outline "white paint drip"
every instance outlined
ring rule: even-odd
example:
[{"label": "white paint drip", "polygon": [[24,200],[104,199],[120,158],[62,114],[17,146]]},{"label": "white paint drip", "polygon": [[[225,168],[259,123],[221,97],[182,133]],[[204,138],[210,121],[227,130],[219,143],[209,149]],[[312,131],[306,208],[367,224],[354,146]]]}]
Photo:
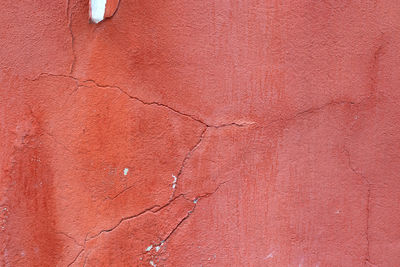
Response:
[{"label": "white paint drip", "polygon": [[130,169],[126,168],[124,170],[124,176],[126,176],[128,174],[129,170]]},{"label": "white paint drip", "polygon": [[107,0],[91,0],[91,19],[94,23],[98,23],[102,21],[104,18],[105,11],[106,7],[106,4]]}]

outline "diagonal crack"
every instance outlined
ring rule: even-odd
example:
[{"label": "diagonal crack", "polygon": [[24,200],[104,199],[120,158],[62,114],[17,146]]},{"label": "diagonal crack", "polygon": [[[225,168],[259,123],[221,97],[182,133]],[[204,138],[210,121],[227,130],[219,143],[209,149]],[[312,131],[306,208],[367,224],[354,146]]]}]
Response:
[{"label": "diagonal crack", "polygon": [[128,191],[136,185],[133,185],[135,184],[131,185],[127,187],[112,197],[108,197],[107,195],[106,199],[113,200],[117,198],[121,195],[127,191]]},{"label": "diagonal crack", "polygon": [[64,235],[66,237],[72,240],[73,240],[74,243],[81,247],[83,247],[83,245],[78,242],[75,238],[70,235],[66,233],[62,232],[58,231],[60,232],[56,232],[56,234]]},{"label": "diagonal crack", "polygon": [[153,206],[142,211],[134,215],[122,218],[117,224],[110,228],[101,230],[96,234],[88,238],[86,238],[85,242],[89,241],[98,237],[104,233],[108,233],[113,231],[114,230],[124,222],[130,220],[134,219],[142,215],[150,212],[153,213],[157,213],[169,206],[169,205],[177,199],[184,196],[185,195],[181,194],[168,201],[168,202],[161,206],[159,205],[153,205]]},{"label": "diagonal crack", "polygon": [[[189,151],[185,156],[182,162],[178,172],[176,176],[172,175],[175,179],[174,183],[173,184],[173,191],[171,195],[170,200],[174,198],[177,188],[179,179],[182,173],[187,161],[189,160],[194,152],[200,145],[203,139],[208,128],[209,127],[205,127],[203,131],[201,133],[199,139],[196,143]],[[113,200],[117,198],[122,194],[134,187],[134,185],[132,185],[124,189],[112,197],[107,197],[107,199]]]},{"label": "diagonal crack", "polygon": [[67,265],[68,267],[73,265],[82,253],[84,252],[85,248],[84,248],[79,251],[79,252],[70,264]]},{"label": "diagonal crack", "polygon": [[174,176],[175,180],[174,182],[173,193],[172,192],[171,198],[174,198],[178,185],[179,180],[187,162],[195,151],[200,146],[207,131],[208,127],[205,127],[200,136],[198,141],[190,150],[185,156],[183,160],[180,168],[176,176]]}]

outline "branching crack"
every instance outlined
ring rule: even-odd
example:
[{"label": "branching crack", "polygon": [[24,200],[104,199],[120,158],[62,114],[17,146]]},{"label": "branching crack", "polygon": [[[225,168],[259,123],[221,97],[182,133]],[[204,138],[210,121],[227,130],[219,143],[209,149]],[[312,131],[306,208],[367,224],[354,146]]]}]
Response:
[{"label": "branching crack", "polygon": [[[208,128],[239,127],[246,127],[254,123],[239,123],[235,122],[216,125],[206,123],[205,121],[191,114],[179,111],[174,108],[162,103],[154,101],[148,102],[130,94],[118,86],[102,85],[97,83],[93,80],[80,80],[70,75],[59,75],[47,73],[42,73],[37,77],[31,81],[38,81],[42,76],[61,77],[72,79],[77,82],[78,88],[85,85],[83,83],[92,83],[96,86],[102,88],[112,88],[117,89],[128,97],[145,105],[149,105],[158,106],[169,110],[181,116],[186,117],[203,125],[204,127],[198,140],[185,156],[183,160],[177,175],[177,183],[184,170],[187,163],[203,141]],[[134,219],[149,212],[153,213],[157,213],[169,205],[178,198],[182,197],[186,199],[185,194],[180,194],[175,197],[176,189],[175,187],[172,195],[168,202],[162,206],[154,205],[134,215],[121,218],[113,227],[99,231],[98,233],[85,239],[85,243],[82,249],[69,266],[73,264],[85,250],[87,242],[100,236],[105,233],[111,232],[120,226],[123,222]],[[331,101],[321,106],[309,109],[296,113],[294,116],[271,121],[266,125],[260,127],[267,127],[274,123],[278,122],[295,120],[299,117],[308,114],[318,112],[329,106],[336,105],[342,105],[346,104],[353,105],[361,104],[365,99],[358,102],[348,101]],[[212,195],[224,184],[230,181],[229,180],[219,184],[213,192],[200,195],[193,200],[191,200],[194,204],[193,208],[187,212],[187,213],[167,235],[159,245],[163,244],[169,240],[170,238],[191,215],[195,211],[198,201],[203,198],[206,198]],[[368,249],[367,250],[366,262],[369,262],[369,213],[371,186],[368,180],[354,169],[351,164],[350,156],[347,150],[349,158],[349,165],[353,172],[362,177],[368,184],[367,220],[366,231],[366,236]],[[132,187],[128,187],[114,197],[112,198],[114,199],[131,188]],[[75,58],[71,68],[71,75],[73,72]],[[71,27],[70,27],[72,39],[72,43],[74,40]],[[71,10],[69,10],[69,15],[71,19]]]},{"label": "branching crack", "polygon": [[[215,189],[214,191],[207,193],[202,194],[197,196],[194,200],[187,199],[184,194],[182,195],[185,199],[194,203],[194,205],[192,209],[187,212],[186,216],[181,219],[178,223],[167,235],[160,243],[153,245],[156,247],[160,247],[166,244],[169,239],[180,227],[194,212],[199,201],[204,198],[208,198],[219,190],[221,186],[231,181],[233,179],[230,179],[220,183]],[[147,251],[143,253],[140,255],[144,255],[150,252],[151,251]]]},{"label": "branching crack", "polygon": [[218,125],[207,124],[204,120],[198,118],[193,115],[179,111],[174,108],[162,103],[154,101],[149,102],[141,99],[135,96],[131,95],[121,88],[117,86],[105,85],[98,84],[98,83],[93,80],[89,79],[90,80],[86,80],[82,81],[83,83],[90,82],[97,86],[97,87],[104,88],[114,88],[119,90],[124,94],[130,98],[140,102],[145,105],[154,105],[162,107],[170,110],[173,112],[185,117],[187,117],[204,125],[208,128],[219,128],[235,126],[236,127],[244,127],[250,125],[254,123],[239,123],[235,122],[231,123],[227,123]]},{"label": "branching crack", "polygon": [[162,103],[154,101],[149,102],[141,99],[135,96],[131,95],[124,90],[118,86],[108,85],[103,85],[98,83],[92,79],[80,80],[71,75],[65,75],[61,74],[41,73],[36,78],[27,80],[34,81],[38,81],[42,76],[58,77],[69,78],[81,84],[77,85],[80,87],[85,86],[81,83],[93,83],[96,87],[103,88],[117,89],[131,99],[138,101],[145,105],[153,105],[165,108],[177,114],[191,119],[197,122],[202,124],[208,128],[213,128],[236,127],[245,127],[254,124],[254,122],[248,123],[240,123],[236,122],[220,124],[218,125],[208,124],[203,120],[198,118],[193,115],[183,112],[179,111],[174,108]]},{"label": "branching crack", "polygon": [[[157,205],[153,205],[153,206],[142,211],[134,215],[122,218],[117,224],[110,228],[101,230],[96,234],[90,237],[86,236],[85,241],[83,247],[79,252],[74,259],[68,266],[70,266],[75,263],[81,254],[85,251],[86,247],[86,243],[91,240],[97,238],[103,234],[103,233],[107,233],[111,232],[121,225],[123,222],[134,219],[140,216],[149,212],[153,213],[157,213],[159,212],[168,206],[179,197],[184,197],[182,194],[167,202],[167,203],[162,206]],[[87,256],[86,254],[85,262],[86,262],[88,254]]]}]

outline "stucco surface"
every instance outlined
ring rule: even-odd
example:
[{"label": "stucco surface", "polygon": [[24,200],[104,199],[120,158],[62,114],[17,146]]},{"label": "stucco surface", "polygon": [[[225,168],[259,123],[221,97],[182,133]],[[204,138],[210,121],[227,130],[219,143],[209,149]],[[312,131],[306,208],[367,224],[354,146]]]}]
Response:
[{"label": "stucco surface", "polygon": [[0,266],[400,266],[400,260],[400,54],[400,1],[261,1],[253,0],[223,1],[153,0],[113,1],[106,11],[108,18],[98,24],[89,23],[89,4],[87,0],[51,1],[1,0],[0,57]]}]

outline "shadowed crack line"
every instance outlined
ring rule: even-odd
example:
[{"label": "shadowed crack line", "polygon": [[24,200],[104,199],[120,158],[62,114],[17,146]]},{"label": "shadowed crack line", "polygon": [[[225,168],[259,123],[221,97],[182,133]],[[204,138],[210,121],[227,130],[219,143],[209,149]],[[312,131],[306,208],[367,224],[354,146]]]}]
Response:
[{"label": "shadowed crack line", "polygon": [[84,248],[79,251],[81,252],[79,252],[71,263],[67,265],[68,267],[73,265],[82,253],[84,252],[85,248]]},{"label": "shadowed crack line", "polygon": [[168,206],[174,201],[180,197],[183,197],[183,194],[180,194],[167,202],[167,203],[161,206],[159,205],[153,205],[153,206],[142,211],[134,215],[122,218],[116,225],[108,229],[104,229],[102,230],[98,233],[93,236],[86,238],[86,241],[89,241],[101,235],[101,234],[110,232],[117,228],[122,223],[125,221],[133,219],[138,217],[144,214],[149,212],[153,213],[157,213],[159,212]]},{"label": "shadowed crack line", "polygon": [[115,195],[116,196],[110,197],[107,196],[106,199],[113,200],[117,198],[122,194],[134,187],[136,185],[132,184],[134,185],[129,186]]}]

